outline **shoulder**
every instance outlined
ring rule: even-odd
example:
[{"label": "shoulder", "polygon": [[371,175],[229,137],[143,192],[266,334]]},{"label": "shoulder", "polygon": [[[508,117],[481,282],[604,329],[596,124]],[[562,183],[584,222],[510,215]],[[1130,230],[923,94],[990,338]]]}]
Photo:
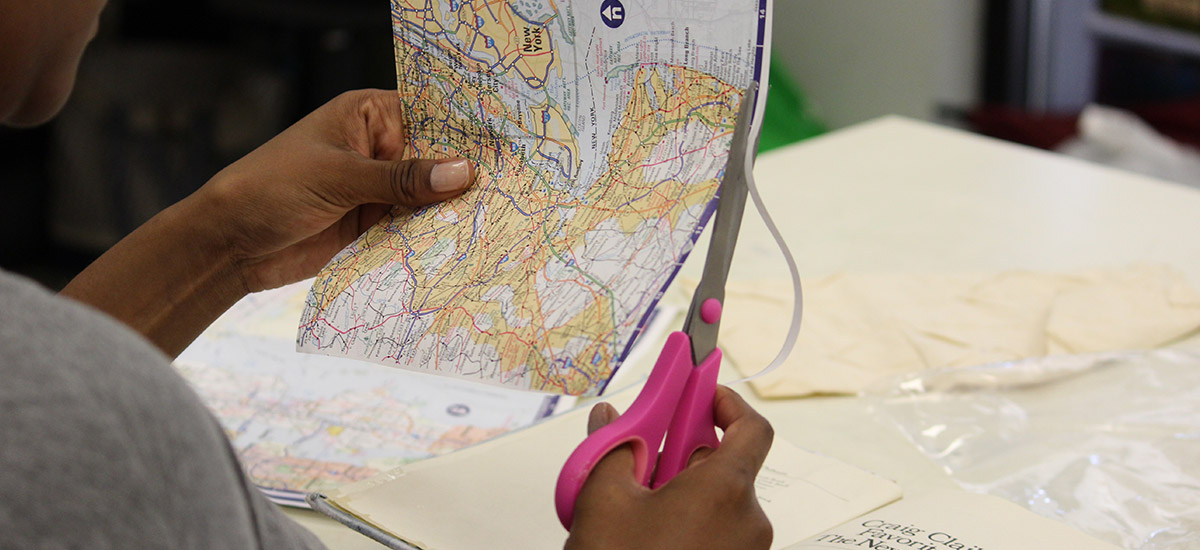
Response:
[{"label": "shoulder", "polygon": [[[61,433],[64,437],[85,435],[92,440],[118,446],[136,446],[143,442],[132,433],[154,431],[167,433],[202,426],[220,431],[200,399],[173,367],[169,358],[137,333],[103,313],[72,300],[58,296],[30,280],[0,271],[0,302],[5,313],[0,319],[0,375],[6,382],[0,386],[0,401],[14,404],[1,431],[29,430],[29,435]],[[37,444],[53,444],[52,438],[43,436]]]},{"label": "shoulder", "polygon": [[51,354],[87,345],[95,338],[123,342],[133,353],[152,356],[162,363],[168,359],[137,333],[98,311],[67,298],[60,297],[33,281],[5,271],[0,271],[0,303],[6,313],[0,321],[0,338],[5,346],[4,353],[14,358],[10,353],[24,348],[34,353]]},{"label": "shoulder", "polygon": [[73,392],[115,389],[133,383],[164,383],[177,376],[169,367],[170,359],[137,333],[101,312],[67,298],[57,296],[35,282],[0,270],[0,302],[5,313],[0,319],[0,356],[5,357],[3,374],[6,379],[32,386],[7,390]]},{"label": "shoulder", "polygon": [[[139,334],[101,312],[67,298],[58,296],[29,280],[0,270],[0,302],[5,313],[0,319],[0,372],[6,383],[0,386],[0,399],[12,399],[22,404],[21,412],[29,413],[40,408],[52,411],[59,420],[76,420],[95,423],[106,417],[159,416],[156,424],[167,430],[178,428],[176,417],[186,418],[188,412],[202,423],[212,423],[211,416],[197,395],[171,365],[171,360]],[[164,418],[158,415],[168,411],[179,413]]]},{"label": "shoulder", "polygon": [[132,330],[100,312],[54,294],[32,282],[0,271],[0,305],[5,313],[0,320],[0,392],[0,440],[6,450],[0,458],[0,470],[18,474],[0,476],[0,494],[20,507],[0,506],[0,529],[9,541],[67,547],[94,545],[120,547],[150,540],[177,540],[181,546],[212,547],[254,547],[264,540],[265,524],[272,514],[248,484],[218,422],[164,354]]}]

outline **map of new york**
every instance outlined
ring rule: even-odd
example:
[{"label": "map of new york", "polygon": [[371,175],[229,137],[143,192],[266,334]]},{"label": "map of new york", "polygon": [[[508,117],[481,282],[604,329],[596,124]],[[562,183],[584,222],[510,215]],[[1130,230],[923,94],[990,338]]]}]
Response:
[{"label": "map of new york", "polygon": [[332,260],[318,276],[306,300],[297,346],[304,351],[349,357],[523,389],[575,395],[595,395],[602,390],[690,249],[709,214],[726,163],[743,88],[762,73],[767,0],[641,2],[522,0],[392,0],[399,95],[406,111],[409,140],[405,156],[428,158],[465,157],[478,164],[476,185],[462,197],[417,210],[397,209]]}]

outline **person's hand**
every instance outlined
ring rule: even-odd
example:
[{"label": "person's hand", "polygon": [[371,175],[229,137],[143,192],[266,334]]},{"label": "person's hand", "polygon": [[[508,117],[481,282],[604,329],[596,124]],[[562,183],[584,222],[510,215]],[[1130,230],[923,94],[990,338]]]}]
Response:
[{"label": "person's hand", "polygon": [[410,160],[399,158],[406,144],[400,101],[395,91],[367,90],[342,94],[220,173],[187,198],[161,212],[118,243],[74,279],[60,293],[99,309],[144,335],[169,356],[177,355],[218,316],[247,293],[272,288],[313,276],[338,252],[395,206],[412,208],[457,196],[474,181],[474,168],[464,159]]},{"label": "person's hand", "polygon": [[205,212],[219,220],[216,225],[248,292],[272,288],[313,276],[333,256],[376,222],[394,206],[417,207],[457,196],[474,181],[474,171],[469,162],[461,159],[431,160],[401,160],[406,138],[400,101],[395,91],[361,90],[340,95],[248,155],[221,171],[191,198],[206,203]]},{"label": "person's hand", "polygon": [[[754,481],[772,443],[773,431],[769,423],[732,390],[719,385],[714,402],[715,423],[725,432],[721,444],[715,451],[704,449],[694,454],[687,468],[666,484],[654,490],[641,485],[634,476],[633,454],[628,445],[614,450],[597,464],[586,481],[576,502],[574,521],[565,548],[569,550],[602,549],[677,550],[694,549],[767,549],[772,541],[772,527],[756,499]],[[612,407],[603,403],[592,409],[589,419],[589,434],[610,422],[618,415]]]}]

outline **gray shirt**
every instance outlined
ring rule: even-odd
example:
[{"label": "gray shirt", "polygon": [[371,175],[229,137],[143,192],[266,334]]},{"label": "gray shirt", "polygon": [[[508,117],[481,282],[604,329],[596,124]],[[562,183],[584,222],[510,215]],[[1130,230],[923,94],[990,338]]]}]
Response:
[{"label": "gray shirt", "polygon": [[249,483],[221,427],[186,381],[172,368],[168,358],[138,334],[100,312],[53,294],[29,281],[0,270],[0,478],[0,548],[321,548],[313,535],[290,520]]}]

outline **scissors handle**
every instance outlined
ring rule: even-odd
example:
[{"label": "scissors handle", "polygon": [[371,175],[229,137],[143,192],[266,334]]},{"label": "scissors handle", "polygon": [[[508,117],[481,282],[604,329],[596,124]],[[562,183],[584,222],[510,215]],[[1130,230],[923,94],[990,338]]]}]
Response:
[{"label": "scissors handle", "polygon": [[631,444],[635,461],[635,476],[641,484],[648,486],[658,458],[659,449],[693,368],[689,337],[682,332],[674,332],[669,337],[644,387],[626,412],[617,419],[588,436],[568,458],[558,478],[555,499],[557,512],[562,525],[569,530],[572,524],[575,502],[587,478],[597,463],[611,451],[624,444]]},{"label": "scissors handle", "polygon": [[719,445],[715,427],[713,405],[722,354],[718,347],[697,367],[690,373],[676,410],[667,431],[667,440],[659,457],[653,478],[653,487],[657,488],[671,480],[686,467],[693,453],[702,448],[716,449]]}]

